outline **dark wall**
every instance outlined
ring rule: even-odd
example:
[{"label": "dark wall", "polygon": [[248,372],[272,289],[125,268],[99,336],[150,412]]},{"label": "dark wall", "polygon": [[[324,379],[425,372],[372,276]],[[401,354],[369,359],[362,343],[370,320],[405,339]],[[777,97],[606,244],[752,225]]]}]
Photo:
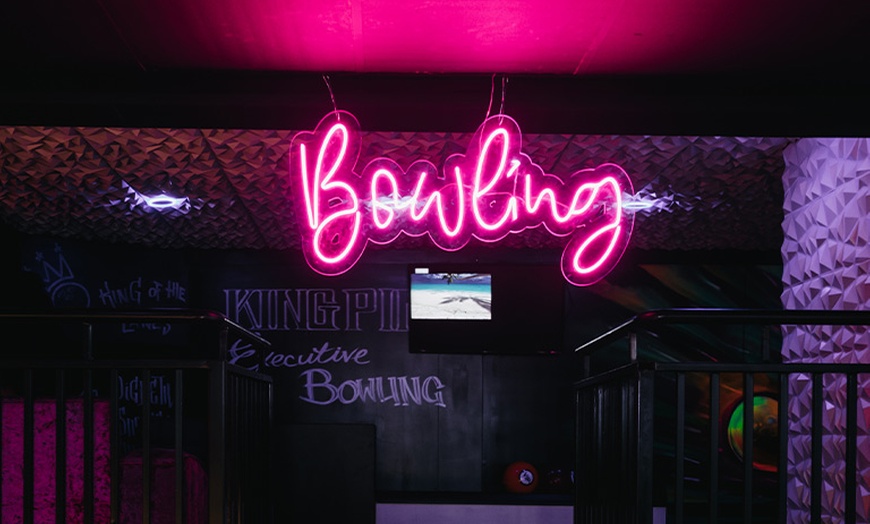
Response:
[{"label": "dark wall", "polygon": [[379,490],[431,491],[498,491],[503,468],[515,460],[535,461],[541,469],[570,466],[572,444],[570,355],[508,357],[471,354],[413,354],[408,349],[408,295],[407,264],[394,262],[362,263],[340,277],[320,277],[291,255],[270,253],[216,253],[200,264],[197,278],[204,283],[201,293],[204,304],[225,312],[230,319],[263,335],[274,344],[270,353],[263,358],[237,350],[237,364],[264,370],[276,378],[276,423],[368,423],[376,426],[376,485]]},{"label": "dark wall", "polygon": [[[312,272],[297,253],[216,251],[212,252],[164,251],[45,238],[27,238],[22,249],[21,267],[40,278],[42,292],[55,308],[144,309],[155,307],[184,307],[214,309],[273,343],[267,354],[255,353],[242,341],[231,341],[230,360],[238,365],[268,373],[275,379],[275,422],[278,436],[299,425],[369,424],[375,428],[375,487],[382,491],[502,491],[501,475],[508,463],[527,460],[543,470],[571,467],[573,432],[571,399],[572,357],[566,354],[513,356],[469,354],[413,354],[408,349],[408,298],[407,263],[392,261],[363,262],[341,277],[324,277]],[[118,335],[130,341],[171,342],[177,327],[169,325],[130,324]],[[276,462],[298,453],[293,442],[275,442]]]},{"label": "dark wall", "polygon": [[[374,487],[381,491],[499,492],[504,468],[516,460],[534,464],[543,477],[550,469],[570,469],[573,464],[573,383],[580,369],[570,350],[551,355],[421,354],[408,351],[408,264],[422,257],[459,257],[463,254],[373,253],[342,277],[323,277],[310,270],[297,253],[212,251],[164,251],[45,238],[24,238],[21,250],[21,268],[38,277],[44,297],[57,308],[139,309],[157,307],[211,308],[269,340],[273,347],[264,354],[255,353],[241,341],[233,341],[229,357],[235,364],[271,374],[275,381],[275,434],[293,435],[293,428],[308,425],[374,427]],[[672,307],[778,307],[779,266],[745,257],[738,263],[684,260],[657,261],[629,254],[609,278],[589,288],[567,288],[565,350],[569,350],[643,310]],[[173,325],[127,325],[119,336],[141,341],[172,341]],[[300,452],[298,438],[275,441],[276,463],[285,463]],[[490,257],[516,262],[527,255],[503,252]],[[603,355],[603,364],[612,364],[625,356]],[[362,443],[348,440],[346,446],[367,449]],[[705,334],[687,333],[685,341]]]}]

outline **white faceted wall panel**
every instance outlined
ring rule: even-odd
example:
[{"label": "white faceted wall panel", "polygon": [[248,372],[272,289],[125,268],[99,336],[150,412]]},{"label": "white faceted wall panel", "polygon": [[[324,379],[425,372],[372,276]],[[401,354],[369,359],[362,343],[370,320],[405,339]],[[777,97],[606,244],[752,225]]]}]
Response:
[{"label": "white faceted wall panel", "polygon": [[[870,158],[870,139],[801,139],[784,150],[783,289],[782,302],[785,309],[861,310],[870,307]],[[810,522],[812,382],[808,376],[791,377],[789,389],[788,509],[790,522]],[[838,522],[844,520],[845,450],[845,376],[826,375],[824,379],[822,511],[824,522]],[[846,326],[798,327],[785,329],[782,352],[784,361],[811,363],[870,363],[870,333],[866,328]],[[870,440],[866,420],[870,412],[870,377],[862,376],[859,381],[858,418],[857,522],[870,522]]]}]

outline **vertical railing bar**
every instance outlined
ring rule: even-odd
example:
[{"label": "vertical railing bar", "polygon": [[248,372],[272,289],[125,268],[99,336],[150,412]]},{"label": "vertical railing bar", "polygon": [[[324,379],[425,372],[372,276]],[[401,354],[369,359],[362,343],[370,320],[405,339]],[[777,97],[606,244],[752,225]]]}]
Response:
[{"label": "vertical railing bar", "polygon": [[[274,445],[274,430],[273,407],[274,403],[273,392],[273,384],[271,381],[266,383],[268,399],[268,427],[268,440],[269,446],[264,452],[264,456],[268,457]],[[274,500],[274,489],[272,481],[267,481],[266,485],[269,492],[265,495],[269,501]],[[274,518],[275,510],[274,505],[270,504],[269,506],[270,514],[267,516],[271,519]],[[580,473],[575,466],[575,475]]]},{"label": "vertical railing bar", "polygon": [[229,408],[229,399],[233,397],[233,384],[230,376],[227,373],[224,378],[225,391],[224,396],[225,400],[222,404],[224,408],[225,431],[224,436],[224,445],[223,478],[224,476],[223,489],[226,494],[224,498],[224,510],[225,514],[224,521],[231,520],[234,511],[233,498],[232,494],[234,493],[233,485],[236,478],[234,467],[234,444],[232,431],[227,431],[233,428],[232,412]]},{"label": "vertical railing bar", "polygon": [[249,460],[248,435],[250,431],[249,418],[249,411],[243,408],[246,404],[245,400],[248,394],[247,381],[240,376],[236,376],[240,392],[240,398],[234,400],[236,415],[237,419],[243,425],[236,430],[239,432],[238,455],[244,462],[238,461],[239,477],[245,481],[239,483],[239,507],[240,515],[244,516],[246,513],[246,509],[244,493],[248,491],[250,485],[247,481],[251,480],[247,475]]},{"label": "vertical railing bar", "polygon": [[675,456],[675,520],[676,524],[682,524],[684,517],[685,457],[685,374],[682,372],[677,372],[676,377],[676,401]]},{"label": "vertical railing bar", "polygon": [[637,524],[652,524],[653,494],[654,447],[652,438],[639,438],[643,436],[649,436],[654,435],[654,376],[652,371],[640,370],[637,376],[638,384],[636,406],[637,426],[636,436],[637,456],[635,472],[637,485],[636,491],[637,507]]},{"label": "vertical railing bar", "polygon": [[[252,391],[252,400],[255,411],[254,426],[256,430],[252,437],[253,443],[260,442],[266,443],[266,433],[263,426],[263,398],[260,387],[261,385],[259,381],[254,381]],[[253,516],[259,521],[265,521],[265,509],[266,507],[262,498],[264,494],[264,484],[261,477],[257,485],[256,496],[252,502],[257,509]],[[256,468],[255,464],[262,464],[261,457],[263,448],[255,449],[255,453],[253,454],[251,468]]]},{"label": "vertical railing bar", "polygon": [[34,425],[33,369],[27,369],[24,373],[24,402],[23,409],[24,413],[23,472],[23,524],[33,524],[34,520]]},{"label": "vertical railing bar", "polygon": [[250,514],[251,500],[247,495],[253,493],[255,480],[250,474],[253,463],[252,459],[253,453],[250,437],[251,433],[254,429],[252,425],[252,406],[246,401],[248,394],[249,378],[239,375],[234,375],[239,385],[239,396],[234,401],[237,420],[240,425],[235,431],[239,434],[237,453],[238,457],[237,464],[238,475],[240,479],[239,486],[239,501],[240,513],[244,519],[240,522],[246,522]]},{"label": "vertical railing bar", "polygon": [[236,465],[238,477],[237,484],[237,499],[238,515],[244,515],[244,498],[242,494],[246,489],[246,482],[245,468],[247,451],[245,448],[247,428],[245,424],[246,422],[246,413],[240,407],[246,393],[245,382],[237,374],[234,378],[237,384],[237,398],[229,398],[233,404],[233,408],[237,425],[233,431],[238,435],[236,445]]},{"label": "vertical railing bar", "polygon": [[239,458],[237,454],[237,436],[236,431],[238,424],[233,407],[234,400],[237,396],[236,378],[227,372],[226,379],[226,392],[225,396],[226,416],[226,426],[227,430],[225,442],[226,450],[225,471],[224,475],[227,494],[226,503],[228,507],[227,511],[234,521],[237,510],[237,500],[238,478],[237,465]]},{"label": "vertical railing bar", "polygon": [[[93,377],[91,368],[86,368],[83,372],[83,423],[84,427],[83,454],[83,517],[85,522],[93,522],[94,510],[94,441],[94,417],[93,394]],[[83,349],[85,360],[89,362],[93,360],[93,325],[89,323],[83,323]]]},{"label": "vertical railing bar", "polygon": [[[595,466],[595,471],[599,476],[603,471],[603,464],[606,459],[601,451],[606,449],[603,436],[606,431],[605,423],[608,403],[605,387],[596,387],[593,391],[594,397],[593,412],[595,419],[593,430],[594,449],[600,452],[593,459]],[[600,487],[596,486],[592,489],[596,496],[601,496]],[[629,466],[620,465],[622,470],[632,471]],[[601,503],[599,501],[596,505],[600,507]],[[636,473],[639,478],[640,473]]]},{"label": "vertical railing bar", "polygon": [[[264,467],[265,463],[262,459],[264,448],[268,449],[270,442],[268,438],[268,431],[265,430],[264,415],[265,396],[263,395],[262,384],[260,381],[255,381],[255,389],[254,404],[256,408],[256,421],[257,433],[254,438],[254,442],[264,442],[263,447],[258,448],[258,452],[255,455],[256,462],[250,466],[253,468],[269,471]],[[267,516],[266,493],[265,486],[267,485],[263,478],[260,478],[258,484],[256,492],[257,496],[256,507],[260,510],[255,514],[257,521],[263,522],[267,521]]]},{"label": "vertical railing bar", "polygon": [[[226,391],[226,363],[222,361],[210,361],[208,370],[209,376],[209,393],[208,397],[209,407],[208,436],[209,446],[208,452],[209,470],[209,524],[223,524],[224,519],[225,481],[225,458],[226,409],[225,405]],[[226,332],[223,328],[221,335],[221,343],[226,344]]]},{"label": "vertical railing bar", "polygon": [[788,456],[789,412],[788,408],[789,400],[789,381],[790,375],[786,373],[781,373],[779,383],[778,424],[779,433],[778,437],[779,443],[778,463],[777,468],[779,497],[778,502],[779,524],[787,524],[788,508]]},{"label": "vertical railing bar", "polygon": [[846,416],[845,487],[845,518],[847,523],[856,523],[856,505],[857,445],[857,373],[848,373],[847,378]]},{"label": "vertical railing bar", "polygon": [[239,407],[245,395],[245,383],[237,374],[232,377],[236,384],[236,395],[229,398],[229,402],[231,402],[235,420],[235,424],[232,431],[237,434],[235,453],[236,457],[235,459],[237,474],[236,488],[237,510],[237,515],[240,516],[244,514],[243,498],[242,493],[246,488],[246,483],[247,479],[245,469],[247,451],[245,448],[246,438],[246,414]]},{"label": "vertical railing bar", "polygon": [[94,470],[94,445],[95,441],[93,385],[92,368],[84,369],[84,404],[83,408],[84,432],[83,452],[84,458],[83,512],[85,522],[93,522],[94,508],[94,483],[95,479]]},{"label": "vertical railing bar", "polygon": [[235,377],[227,372],[226,379],[226,424],[227,432],[226,436],[225,483],[228,492],[227,499],[233,523],[237,521],[238,503],[238,485],[239,481],[238,474],[238,436],[237,431],[239,424],[234,409],[234,402],[238,392]]},{"label": "vertical railing bar", "polygon": [[709,517],[708,521],[712,523],[718,521],[718,503],[719,459],[719,444],[720,432],[719,421],[720,399],[720,377],[719,373],[712,373],[710,377],[710,406],[709,410],[710,424],[709,475],[708,490],[709,508]]},{"label": "vertical railing bar", "polygon": [[174,423],[175,429],[174,435],[175,455],[175,514],[176,524],[182,524],[184,521],[184,495],[183,497],[184,475],[183,436],[183,373],[181,369],[176,369],[175,374],[175,419]]},{"label": "vertical railing bar", "polygon": [[[245,469],[250,482],[247,491],[250,496],[245,498],[246,520],[257,517],[256,504],[256,495],[251,495],[258,489],[257,480],[252,474],[252,469],[257,462],[257,451],[254,447],[255,437],[258,433],[258,416],[256,398],[256,391],[254,385],[253,380],[249,378],[245,378],[248,389],[248,396],[243,408],[246,412],[246,416],[249,422],[248,428],[246,432],[246,437],[249,451],[247,452],[248,458]],[[258,520],[262,521],[261,515]]]},{"label": "vertical railing bar", "polygon": [[[261,460],[263,448],[268,445],[267,433],[264,429],[264,420],[263,413],[264,399],[261,388],[262,384],[258,381],[255,381],[253,402],[256,410],[255,426],[257,431],[253,436],[253,442],[263,442],[263,447],[257,449],[257,453],[254,454],[254,461],[250,467],[256,471],[257,465],[265,463]],[[264,522],[266,519],[265,515],[266,507],[264,498],[265,492],[263,478],[259,478],[254,502],[258,510],[254,515],[258,521]],[[263,471],[268,471],[265,467]]]},{"label": "vertical railing bar", "polygon": [[150,441],[151,425],[151,369],[143,369],[141,374],[142,380],[141,398],[142,402],[142,481],[143,485],[142,500],[142,520],[143,524],[150,524],[151,502],[151,445]]},{"label": "vertical railing bar", "polygon": [[111,421],[109,428],[110,434],[110,508],[111,522],[115,523],[119,522],[120,497],[120,426],[119,401],[120,397],[119,384],[119,372],[117,368],[112,368],[109,374],[110,386],[110,412],[109,416]]},{"label": "vertical railing bar", "polygon": [[[248,459],[245,464],[245,472],[248,479],[246,493],[249,494],[255,489],[255,480],[252,474],[252,468],[254,467],[256,454],[255,452],[253,434],[257,431],[256,422],[257,424],[254,400],[255,393],[252,378],[244,377],[247,391],[246,400],[242,408],[246,416],[248,423],[245,429],[246,439],[245,446]],[[245,519],[246,522],[252,522],[253,499],[246,496],[243,500]]]},{"label": "vertical railing bar", "polygon": [[744,381],[743,404],[744,408],[743,433],[744,489],[744,510],[743,521],[748,523],[752,522],[753,506],[753,479],[754,441],[754,375],[751,373],[744,373]]},{"label": "vertical railing bar", "polygon": [[575,387],[574,392],[574,426],[575,430],[574,453],[574,462],[575,480],[573,488],[574,524],[578,524],[584,520],[580,516],[584,508],[588,507],[581,498],[584,475],[581,466],[586,467],[584,459],[586,455],[585,449],[588,439],[584,438],[585,432],[584,422],[586,421],[586,417],[581,417],[581,408],[585,399],[583,392],[580,388]]},{"label": "vertical railing bar", "polygon": [[822,471],[822,439],[823,429],[822,424],[823,402],[823,374],[814,373],[812,379],[812,422],[811,463],[811,522],[821,522]]},{"label": "vertical railing bar", "polygon": [[56,374],[55,430],[55,501],[55,521],[60,524],[65,523],[66,507],[66,466],[67,462],[66,449],[67,440],[66,419],[65,376],[65,370],[57,369]]},{"label": "vertical railing bar", "polygon": [[[5,436],[3,435],[4,429],[3,421],[7,419],[4,416],[4,403],[2,399],[0,399],[0,472],[3,472],[3,448],[4,450],[3,441]],[[3,502],[4,504],[2,485],[0,485],[0,522],[4,522],[3,517]],[[2,391],[5,384],[3,380],[3,375],[0,373],[0,391]]]},{"label": "vertical railing bar", "polygon": [[[244,429],[245,441],[244,443],[247,460],[244,466],[245,475],[248,479],[245,490],[246,494],[250,494],[253,488],[254,479],[251,474],[251,469],[254,462],[254,454],[252,434],[256,430],[252,398],[253,394],[251,379],[247,377],[242,378],[245,385],[246,392],[245,397],[245,401],[240,404],[247,423]],[[242,499],[243,513],[246,517],[251,517],[251,499],[244,495]]]},{"label": "vertical railing bar", "polygon": [[636,332],[632,331],[629,335],[629,342],[630,360],[632,363],[637,361],[637,336]]}]

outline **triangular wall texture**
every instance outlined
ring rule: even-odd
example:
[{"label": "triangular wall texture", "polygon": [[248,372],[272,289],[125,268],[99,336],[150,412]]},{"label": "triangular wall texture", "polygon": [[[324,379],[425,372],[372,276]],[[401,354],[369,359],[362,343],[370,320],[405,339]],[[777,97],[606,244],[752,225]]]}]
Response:
[{"label": "triangular wall texture", "polygon": [[[802,139],[785,149],[784,196],[783,289],[782,302],[785,309],[863,310],[870,306],[870,165],[870,139]],[[811,487],[812,383],[807,376],[792,376],[789,385],[789,407],[788,494],[789,522],[810,522]],[[838,522],[844,520],[846,379],[843,375],[826,374],[824,381],[822,456],[822,521]],[[870,363],[870,332],[866,327],[838,326],[798,327],[785,328],[782,352],[783,361],[809,363]],[[857,500],[857,522],[867,522],[870,517],[870,438],[867,425],[870,418],[870,380],[866,376],[858,383]]]},{"label": "triangular wall texture", "polygon": [[[290,204],[289,145],[295,131],[276,130],[62,127],[0,127],[0,217],[25,233],[166,248],[239,249],[300,249],[295,211]],[[620,164],[630,176],[637,195],[654,206],[637,214],[631,246],[638,249],[713,249],[778,250],[781,244],[782,152],[790,140],[785,138],[524,134],[521,150],[549,173],[565,178],[577,171],[610,162]],[[440,167],[449,155],[466,151],[472,133],[402,132],[363,132],[358,170],[377,157],[389,157],[404,168],[423,158]],[[564,241],[538,229],[507,237],[500,245],[511,248],[562,248]],[[185,209],[159,212],[136,205],[137,193],[165,192],[190,199]],[[417,248],[432,245],[426,238],[405,238],[398,247]]]}]

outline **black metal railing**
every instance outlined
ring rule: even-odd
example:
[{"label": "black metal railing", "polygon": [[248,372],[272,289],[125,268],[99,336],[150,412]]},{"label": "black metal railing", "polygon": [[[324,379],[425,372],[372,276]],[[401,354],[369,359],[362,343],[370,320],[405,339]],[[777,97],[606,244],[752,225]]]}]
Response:
[{"label": "black metal railing", "polygon": [[[2,388],[0,456],[17,463],[0,465],[4,474],[20,466],[22,481],[18,491],[6,487],[0,494],[17,500],[0,500],[0,522],[19,521],[28,524],[49,518],[56,522],[151,522],[153,513],[170,509],[174,522],[270,522],[271,516],[268,476],[272,405],[272,378],[227,364],[228,341],[232,338],[245,339],[256,347],[267,347],[268,342],[214,312],[181,310],[133,312],[72,312],[41,314],[0,314],[0,335],[6,339],[0,352],[0,384]],[[161,344],[158,336],[144,344],[139,336],[122,333],[121,325],[172,325],[174,336],[169,344]],[[12,420],[13,412],[22,414],[20,437],[13,435],[17,421]],[[52,476],[36,467],[51,461]],[[41,446],[53,440],[50,452]],[[21,454],[11,446],[21,442]],[[47,496],[45,484],[53,484]]]},{"label": "black metal railing", "polygon": [[[859,383],[870,384],[870,364],[802,363],[779,363],[769,347],[755,348],[759,355],[750,362],[674,361],[668,358],[656,362],[654,354],[643,351],[642,342],[647,338],[661,345],[660,332],[680,324],[782,326],[870,326],[870,312],[814,311],[672,310],[644,313],[576,349],[589,371],[591,358],[604,348],[623,352],[624,363],[576,382],[577,429],[575,522],[675,522],[789,522],[789,512],[803,511],[811,523],[833,518],[852,523],[858,520],[857,472]],[[789,397],[796,380],[808,381],[811,401],[810,434],[811,459],[808,508],[788,507],[789,467]],[[833,517],[823,511],[823,404],[834,395],[844,399],[844,431],[842,503]],[[722,410],[731,412],[734,424],[730,429]],[[774,410],[759,421],[756,416],[766,408]]]}]

